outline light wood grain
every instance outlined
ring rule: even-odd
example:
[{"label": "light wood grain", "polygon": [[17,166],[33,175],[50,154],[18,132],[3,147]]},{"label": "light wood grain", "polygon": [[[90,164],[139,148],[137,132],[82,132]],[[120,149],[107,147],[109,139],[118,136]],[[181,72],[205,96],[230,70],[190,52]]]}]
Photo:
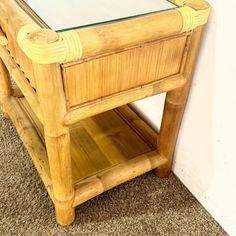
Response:
[{"label": "light wood grain", "polygon": [[46,188],[52,199],[53,199],[51,188],[52,183],[51,180],[49,165],[46,150],[32,124],[28,118],[27,113],[24,112],[22,108],[21,99],[11,97],[4,99],[4,103],[6,110],[15,126],[17,131],[19,135],[30,155],[39,174]]},{"label": "light wood grain", "polygon": [[[49,50],[55,50],[51,53],[47,54],[47,50],[45,51],[43,47],[41,51],[36,50],[34,53],[28,54],[28,47],[26,48],[22,47],[22,50],[28,55],[34,57],[36,62],[40,63],[44,63],[43,56],[45,60],[52,57],[49,61],[52,63],[60,62],[61,63],[74,61],[96,55],[123,49],[128,46],[137,45],[137,44],[155,40],[169,36],[176,35],[182,32],[190,31],[198,26],[206,23],[209,15],[210,7],[202,0],[197,0],[192,4],[172,10],[150,14],[140,17],[135,17],[128,20],[115,22],[112,24],[101,24],[91,27],[87,27],[80,29],[72,30],[58,34],[62,40],[58,40],[58,42],[61,46],[59,48],[63,50],[69,47],[72,48],[61,55],[58,51],[58,47],[54,48],[54,44],[49,45]],[[16,61],[23,66],[22,70],[28,75],[33,87],[35,82],[30,72],[25,65],[32,62],[24,55],[15,42],[14,38],[17,38],[18,31],[25,25],[34,23],[36,25],[40,25],[40,28],[47,27],[39,18],[36,14],[32,13],[32,9],[23,6],[22,1],[16,1],[21,3],[17,4],[15,0],[1,0],[0,13],[2,16],[1,23],[3,30],[7,36],[12,54]],[[38,52],[39,60],[35,56],[36,51]],[[70,34],[73,34],[73,38],[77,40],[71,40]],[[10,19],[6,18],[9,15],[14,16]],[[54,57],[52,54],[59,55]],[[79,49],[80,53],[76,53]],[[200,10],[198,6],[202,7]]]},{"label": "light wood grain", "polygon": [[79,121],[86,118],[114,108],[135,101],[154,95],[175,89],[184,85],[186,81],[182,76],[178,75],[171,77],[152,83],[133,89],[129,90],[113,95],[104,97],[100,99],[84,104],[80,106],[76,107],[68,112],[67,113],[64,118],[64,124],[68,126],[74,124]]},{"label": "light wood grain", "polygon": [[190,48],[188,52],[186,63],[181,72],[187,80],[186,85],[181,88],[168,92],[166,98],[164,111],[162,121],[159,140],[158,145],[158,149],[161,155],[162,155],[168,159],[167,164],[161,167],[156,169],[155,172],[159,177],[166,177],[170,174],[173,158],[176,143],[181,123],[187,100],[190,89],[194,67],[197,56],[203,28],[201,27],[194,31],[192,37],[190,41]]},{"label": "light wood grain", "polygon": [[155,42],[138,46],[140,47],[135,48],[111,55],[106,56],[79,64],[67,67],[63,67],[63,77],[67,100],[68,100],[68,106],[71,107],[93,100],[113,94],[133,88],[156,81],[165,77],[173,75],[178,73],[180,68],[185,47],[186,37],[186,34],[177,38],[171,38],[168,40]]},{"label": "light wood grain", "polygon": [[[64,56],[58,55],[58,61],[55,57],[53,62],[74,61],[78,59],[113,51],[118,49],[122,49],[129,46],[162,38],[168,36],[174,35],[180,32],[183,22],[182,18],[178,11],[176,9],[159,13],[155,13],[141,17],[135,17],[131,19],[120,22],[115,22],[112,24],[107,24],[97,25],[93,27],[89,27],[82,29],[73,30],[61,33],[58,34],[66,39],[56,42],[61,44],[61,48],[69,48],[64,46],[70,38],[65,34],[74,32],[73,38],[78,38],[69,44],[73,47]],[[28,13],[29,17],[32,17],[36,22],[40,24],[37,16],[35,16],[29,8],[23,7],[24,10]],[[24,47],[22,43],[22,49],[28,55],[34,57],[34,53],[28,53],[28,51],[33,51],[34,48]],[[81,52],[74,57],[70,58],[72,54],[76,53],[78,46],[78,41],[81,46]],[[39,60],[43,63],[41,59],[45,55],[42,47],[42,56],[38,50]],[[58,47],[56,47],[54,53],[58,54]],[[54,43],[48,46],[54,47]],[[33,59],[38,62],[37,58]],[[45,57],[45,61],[49,58]],[[22,7],[22,0],[20,4]],[[47,55],[50,57],[53,55]]]},{"label": "light wood grain", "polygon": [[[30,9],[25,7],[22,0],[0,0],[0,101],[12,120],[32,159],[54,203],[57,222],[62,225],[70,225],[74,219],[76,206],[103,192],[153,169],[158,176],[165,177],[170,173],[176,141],[190,88],[194,66],[203,29],[195,27],[206,23],[210,8],[204,0],[175,0],[181,7],[173,10],[151,14],[109,24],[104,24],[58,33],[43,28],[47,28]],[[163,118],[159,137],[151,127],[129,107],[122,105],[163,92],[167,92]],[[8,71],[21,91],[12,90],[9,78]],[[19,47],[16,41],[19,35],[22,40]],[[20,1],[20,6],[15,1]],[[28,32],[29,27],[32,31]]]},{"label": "light wood grain", "polygon": [[24,96],[22,97],[20,97],[20,104],[22,109],[27,116],[29,120],[34,127],[40,138],[43,143],[45,143],[44,140],[44,127],[42,123],[40,121],[35,114],[35,113],[28,102],[27,101]]},{"label": "light wood grain", "polygon": [[3,110],[3,113],[6,118],[7,116],[7,115],[6,111],[4,107],[4,103],[3,100],[11,96],[13,91],[12,90],[11,83],[10,79],[9,74],[5,65],[0,56],[0,104]]},{"label": "light wood grain", "polygon": [[159,166],[164,165],[167,161],[167,159],[161,156],[155,151],[144,154],[126,162],[120,164],[110,169],[104,171],[94,176],[88,178],[80,182],[76,186],[76,191],[74,203],[73,205],[76,206],[83,203],[88,200],[116,186],[127,181],[132,179],[149,171]]},{"label": "light wood grain", "polygon": [[8,41],[5,34],[3,33],[1,29],[0,30],[0,45],[2,46],[6,46],[8,43]]},{"label": "light wood grain", "polygon": [[[104,170],[121,163],[130,160],[135,157],[154,150],[156,149],[156,141],[158,136],[156,132],[139,117],[132,109],[127,106],[123,106],[116,109],[86,119],[70,127],[70,149],[72,164],[73,183],[76,183],[92,175],[94,175]],[[27,103],[23,98],[20,103],[23,104],[24,110],[26,113],[42,141],[45,143],[44,132],[43,126],[34,114]]]},{"label": "light wood grain", "polygon": [[105,24],[76,30],[80,38],[81,43],[83,46],[83,57],[87,58],[86,57],[104,53],[114,51],[118,49],[122,49],[128,46],[135,45],[146,42],[151,41],[169,36],[178,34],[181,30],[183,22],[181,16],[177,10],[171,10],[160,13],[148,15],[147,16],[139,17],[124,21],[118,22],[111,24]]},{"label": "light wood grain", "polygon": [[23,52],[18,45],[16,40],[19,29],[26,24],[30,24],[34,23],[34,20],[29,17],[18,5],[15,1],[16,0],[1,0],[0,3],[0,25],[4,34],[6,37],[8,41],[7,47],[10,52],[11,56],[14,58],[15,62],[21,66],[21,70],[24,71],[25,75],[29,80],[32,87],[36,88],[36,87],[32,70],[32,62]]},{"label": "light wood grain", "polygon": [[[124,106],[88,119],[71,127],[70,132],[71,140],[70,144],[73,166],[73,182],[75,183],[77,191],[73,204],[73,206],[80,204],[98,194],[97,189],[100,188],[101,182],[97,184],[93,180],[101,176],[103,185],[102,192],[132,178],[133,178],[161,165],[165,164],[167,160],[161,157],[155,152],[157,135],[155,131],[151,128],[132,110],[128,106]],[[27,117],[31,123],[27,126],[33,127],[38,132],[43,132],[42,126],[35,116],[24,98],[20,99],[21,106]],[[56,206],[62,214],[62,219],[66,214],[66,209],[71,209],[71,201],[63,202],[63,204],[59,204],[56,199],[52,196]],[[43,163],[47,165],[45,169],[49,168],[49,164],[46,158]],[[91,192],[91,185],[96,185],[94,189]],[[17,114],[22,113],[20,110]],[[46,142],[37,138],[42,142]],[[37,144],[38,146],[43,144]],[[83,185],[88,182],[85,186]]]},{"label": "light wood grain", "polygon": [[115,111],[108,111],[108,112],[100,114],[94,117],[89,118],[80,122],[80,125],[75,125],[75,128],[71,128],[71,152],[73,164],[74,183],[84,178],[97,173],[102,170],[106,169],[113,166],[155,149],[155,147],[150,146],[133,130],[131,126],[124,122]]},{"label": "light wood grain", "polygon": [[40,105],[42,109],[45,142],[49,161],[52,183],[53,192],[57,222],[62,225],[67,225],[73,222],[75,215],[74,208],[71,206],[74,198],[74,189],[72,177],[72,173],[70,149],[70,136],[68,127],[64,127],[62,124],[62,120],[66,112],[66,105],[63,88],[60,68],[59,64],[42,65],[35,63],[33,64],[35,80],[36,78],[37,89]]},{"label": "light wood grain", "polygon": [[35,113],[42,123],[42,117],[41,110],[37,95],[33,88],[31,86],[24,74],[16,63],[11,56],[5,47],[1,46],[0,47],[0,56],[4,62],[12,78],[20,89],[30,104]]},{"label": "light wood grain", "polygon": [[150,126],[149,126],[145,120],[142,116],[138,115],[134,108],[130,105],[126,105],[126,106],[119,107],[114,110],[123,120],[124,122],[130,126],[132,130],[133,130],[147,143],[149,147],[157,149],[157,143],[156,141],[158,138],[157,132]]}]

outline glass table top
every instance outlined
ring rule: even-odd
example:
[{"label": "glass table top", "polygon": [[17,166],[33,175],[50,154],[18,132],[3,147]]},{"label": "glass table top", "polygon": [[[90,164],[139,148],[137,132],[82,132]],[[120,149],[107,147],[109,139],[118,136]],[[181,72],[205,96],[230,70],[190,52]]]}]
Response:
[{"label": "glass table top", "polygon": [[63,31],[75,28],[79,28],[87,26],[120,20],[123,20],[128,18],[140,16],[153,13],[167,10],[176,8],[177,6],[166,0],[20,0],[26,4],[27,4],[37,17],[46,25],[51,29],[55,31]]}]

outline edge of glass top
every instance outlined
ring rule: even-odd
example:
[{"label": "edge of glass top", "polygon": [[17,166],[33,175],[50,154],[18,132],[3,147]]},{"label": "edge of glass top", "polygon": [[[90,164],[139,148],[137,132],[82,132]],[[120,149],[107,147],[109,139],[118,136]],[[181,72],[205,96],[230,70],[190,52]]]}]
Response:
[{"label": "edge of glass top", "polygon": [[[140,17],[157,13],[164,12],[170,10],[172,10],[178,8],[178,6],[168,0],[161,0],[167,2],[171,7],[165,9],[150,11],[143,13],[137,14],[121,17],[111,19],[107,20],[101,21],[85,24],[74,26],[62,27],[59,29],[51,26],[40,16],[38,12],[31,7],[28,2],[29,0],[18,0],[21,4],[25,5],[41,23],[46,27],[57,32],[61,32],[78,29],[88,27],[109,23],[127,20],[130,19]],[[58,0],[61,1],[63,0]]]}]

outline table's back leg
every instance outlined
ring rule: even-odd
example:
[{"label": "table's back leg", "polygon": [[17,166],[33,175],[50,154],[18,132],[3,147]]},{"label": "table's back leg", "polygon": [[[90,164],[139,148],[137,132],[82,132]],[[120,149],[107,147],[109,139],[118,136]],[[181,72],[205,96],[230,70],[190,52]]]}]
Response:
[{"label": "table's back leg", "polygon": [[192,76],[197,55],[201,38],[203,27],[198,27],[200,28],[195,29],[192,34],[189,47],[189,51],[187,57],[186,64],[183,69],[182,74],[187,80],[186,84],[182,87],[167,93],[164,110],[160,132],[158,147],[160,154],[164,156],[168,159],[168,163],[166,165],[159,168],[155,170],[156,175],[160,177],[167,177],[170,173],[172,165],[173,157],[180,126],[188,97],[191,84]]},{"label": "table's back leg", "polygon": [[4,109],[4,98],[6,98],[12,95],[12,90],[10,78],[9,74],[6,68],[4,63],[0,57],[0,101],[2,108],[4,116],[8,117]]}]

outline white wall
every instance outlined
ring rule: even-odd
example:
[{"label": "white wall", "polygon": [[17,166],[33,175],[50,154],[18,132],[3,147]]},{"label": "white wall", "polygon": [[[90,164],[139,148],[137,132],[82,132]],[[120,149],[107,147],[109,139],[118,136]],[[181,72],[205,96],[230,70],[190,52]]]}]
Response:
[{"label": "white wall", "polygon": [[[177,146],[173,170],[174,172],[194,195],[231,236],[236,236],[236,141],[235,137],[236,129],[236,23],[236,1],[231,0],[225,1],[217,1],[210,0],[213,10],[205,33],[197,66],[191,93],[181,129]],[[154,97],[149,99],[137,102],[135,106],[157,127],[159,127],[160,120],[163,104],[163,96],[160,98]]]}]

